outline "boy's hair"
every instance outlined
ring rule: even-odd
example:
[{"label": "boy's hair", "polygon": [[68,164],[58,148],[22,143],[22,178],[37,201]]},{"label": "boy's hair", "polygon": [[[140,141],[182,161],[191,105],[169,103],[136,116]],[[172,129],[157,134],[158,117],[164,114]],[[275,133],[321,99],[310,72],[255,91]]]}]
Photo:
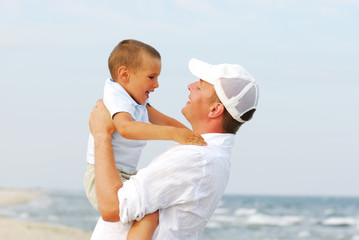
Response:
[{"label": "boy's hair", "polygon": [[131,39],[127,39],[129,40],[124,40],[119,43],[113,50],[110,55],[108,61],[108,65],[111,75],[112,79],[116,81],[117,79],[117,71],[120,66],[125,66],[132,70],[136,72],[141,68],[143,60],[143,54],[148,54],[148,56],[161,60],[160,53],[156,49],[149,45],[139,41]]},{"label": "boy's hair", "polygon": [[[230,133],[235,134],[243,123],[239,122],[233,118],[227,110],[228,109],[224,108],[222,124],[222,130],[226,133]],[[241,116],[241,119],[245,121],[250,121],[248,120],[252,119],[253,115],[256,110],[257,109],[253,109],[249,111],[248,111]],[[221,102],[217,94],[213,88],[213,92],[212,95],[209,99],[210,102],[217,102],[215,101]]]}]

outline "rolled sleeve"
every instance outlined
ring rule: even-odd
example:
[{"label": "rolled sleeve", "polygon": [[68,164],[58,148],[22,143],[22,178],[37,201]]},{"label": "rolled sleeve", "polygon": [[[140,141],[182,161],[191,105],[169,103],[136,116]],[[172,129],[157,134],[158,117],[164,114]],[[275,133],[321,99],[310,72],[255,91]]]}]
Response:
[{"label": "rolled sleeve", "polygon": [[121,222],[106,222],[101,217],[98,221],[94,230],[91,237],[91,240],[126,240],[127,238],[127,234],[132,224],[124,224]]},{"label": "rolled sleeve", "polygon": [[129,181],[131,180],[127,181],[126,181],[121,189],[119,189],[118,194],[119,203],[120,217],[121,222],[126,223],[127,223],[134,220],[139,220],[143,218],[145,214],[145,210],[144,210],[143,206],[141,206],[140,196],[135,181]]}]

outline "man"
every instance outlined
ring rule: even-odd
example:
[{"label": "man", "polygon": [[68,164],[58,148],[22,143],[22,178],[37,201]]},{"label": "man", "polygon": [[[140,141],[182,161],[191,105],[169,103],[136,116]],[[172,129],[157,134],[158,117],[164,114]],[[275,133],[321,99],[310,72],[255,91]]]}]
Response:
[{"label": "man", "polygon": [[187,86],[190,92],[189,100],[181,111],[191,125],[194,132],[202,135],[208,146],[176,145],[156,158],[145,168],[141,170],[124,184],[116,171],[111,143],[111,136],[114,131],[113,124],[106,109],[100,100],[90,116],[90,129],[95,141],[95,177],[99,209],[102,217],[98,222],[91,239],[126,239],[128,231],[134,221],[139,220],[145,215],[159,210],[159,222],[152,239],[198,239],[218,204],[225,190],[229,176],[230,166],[230,152],[234,142],[234,135],[242,124],[251,119],[257,105],[258,97],[258,88],[252,76],[240,65],[228,64],[211,65],[196,59],[191,59],[189,63],[189,70],[200,80]]}]

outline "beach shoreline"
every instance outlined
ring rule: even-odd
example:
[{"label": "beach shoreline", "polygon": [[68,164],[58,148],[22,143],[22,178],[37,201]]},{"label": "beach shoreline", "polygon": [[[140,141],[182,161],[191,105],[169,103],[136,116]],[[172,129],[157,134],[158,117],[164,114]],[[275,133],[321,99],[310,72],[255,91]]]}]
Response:
[{"label": "beach shoreline", "polygon": [[[16,220],[9,218],[5,216],[0,216],[0,239],[12,240],[16,240],[20,239],[25,240],[49,240],[47,239],[56,240],[81,240],[90,239],[92,232],[74,228],[51,224],[34,222]],[[40,193],[42,191],[7,188],[0,188],[0,206],[12,205],[21,204],[37,199],[45,198],[46,196]]]},{"label": "beach shoreline", "polygon": [[0,206],[9,205],[13,205],[25,203],[35,199],[40,199],[45,197],[40,191],[34,190],[19,189],[11,188],[0,188]]}]

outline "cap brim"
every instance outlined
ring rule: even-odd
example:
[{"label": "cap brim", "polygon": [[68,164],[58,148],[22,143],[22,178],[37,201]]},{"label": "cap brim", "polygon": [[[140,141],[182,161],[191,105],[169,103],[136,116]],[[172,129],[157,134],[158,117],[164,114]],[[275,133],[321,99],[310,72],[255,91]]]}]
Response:
[{"label": "cap brim", "polygon": [[211,74],[213,66],[213,65],[207,63],[197,59],[193,58],[189,61],[188,65],[190,72],[195,76],[211,84],[214,84],[213,74]]}]

